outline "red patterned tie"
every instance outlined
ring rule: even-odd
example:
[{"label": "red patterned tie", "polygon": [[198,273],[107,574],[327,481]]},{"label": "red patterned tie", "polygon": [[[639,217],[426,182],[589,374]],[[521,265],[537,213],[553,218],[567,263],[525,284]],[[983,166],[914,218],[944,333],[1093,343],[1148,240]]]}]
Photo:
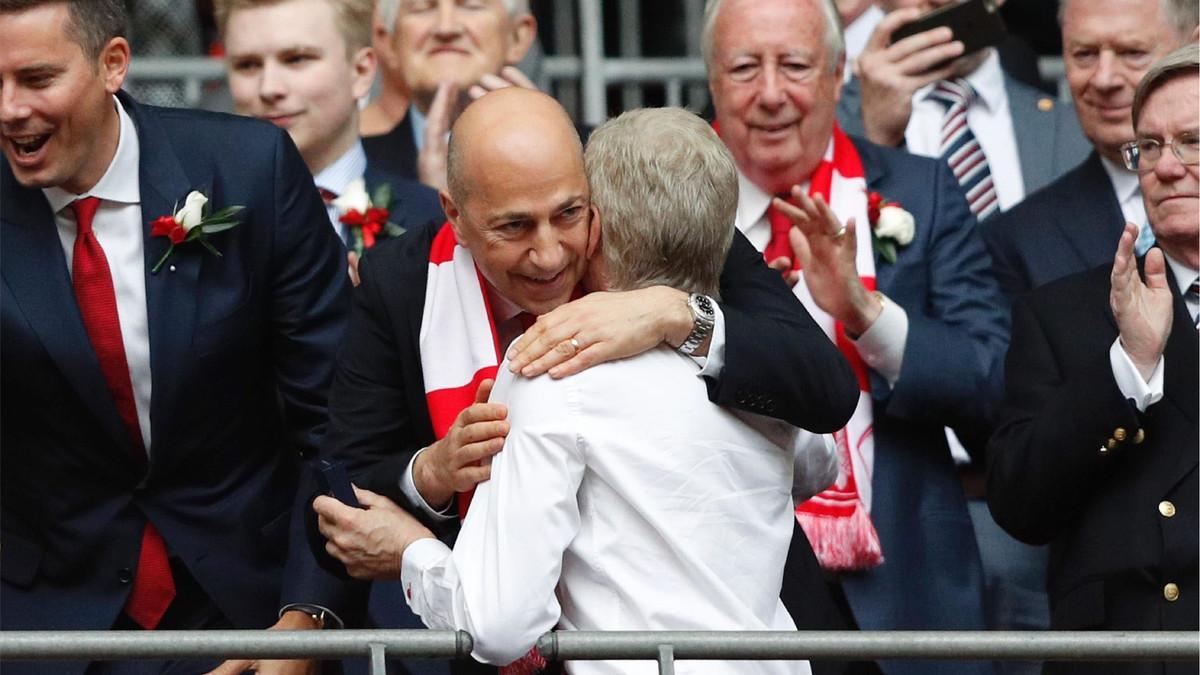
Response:
[{"label": "red patterned tie", "polygon": [[780,257],[786,257],[792,261],[792,269],[799,269],[799,261],[790,243],[789,233],[793,225],[791,221],[787,216],[772,205],[766,210],[766,216],[771,227],[771,237],[767,246],[764,250],[764,260],[769,263]]},{"label": "red patterned tie", "polygon": [[[94,216],[101,201],[95,197],[86,197],[71,203],[78,229],[73,249],[72,273],[74,290],[83,323],[120,417],[130,435],[139,460],[144,463],[146,459],[128,366],[122,338],[114,288],[107,260],[92,228]],[[144,529],[141,550],[132,589],[125,606],[125,613],[140,626],[149,630],[157,626],[175,596],[175,589],[164,541],[153,525],[147,522]]]},{"label": "red patterned tie", "polygon": [[337,199],[338,195],[334,192],[325,188],[318,187],[318,190],[325,204],[328,205]]}]

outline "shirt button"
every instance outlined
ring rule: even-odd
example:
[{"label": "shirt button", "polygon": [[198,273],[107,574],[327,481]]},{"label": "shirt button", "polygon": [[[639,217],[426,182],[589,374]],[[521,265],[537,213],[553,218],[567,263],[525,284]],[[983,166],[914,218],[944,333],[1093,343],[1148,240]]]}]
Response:
[{"label": "shirt button", "polygon": [[1105,447],[1109,450],[1115,450],[1118,445],[1118,441],[1114,438],[1110,438],[1106,443]]},{"label": "shirt button", "polygon": [[1159,502],[1158,509],[1161,515],[1166,518],[1172,518],[1176,512],[1176,507],[1172,502],[1163,500],[1165,501]]},{"label": "shirt button", "polygon": [[1121,427],[1119,427],[1114,430],[1113,437],[1115,439],[1118,441],[1123,441],[1127,438],[1127,433],[1125,429]]},{"label": "shirt button", "polygon": [[1178,599],[1180,594],[1179,587],[1174,583],[1167,583],[1163,589],[1163,595],[1166,600],[1170,602],[1174,602]]},{"label": "shirt button", "polygon": [[129,584],[133,579],[133,573],[131,569],[127,568],[123,568],[117,572],[117,577],[118,581],[122,584]]}]

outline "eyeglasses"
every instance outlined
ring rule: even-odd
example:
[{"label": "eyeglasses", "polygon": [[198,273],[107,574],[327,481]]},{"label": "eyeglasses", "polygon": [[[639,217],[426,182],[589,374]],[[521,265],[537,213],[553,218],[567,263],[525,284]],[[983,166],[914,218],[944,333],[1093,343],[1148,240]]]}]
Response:
[{"label": "eyeglasses", "polygon": [[1190,132],[1178,135],[1168,143],[1152,138],[1139,139],[1122,144],[1121,151],[1125,166],[1130,170],[1143,173],[1153,170],[1162,156],[1164,145],[1169,145],[1173,153],[1183,165],[1197,165],[1200,161],[1200,134]]}]

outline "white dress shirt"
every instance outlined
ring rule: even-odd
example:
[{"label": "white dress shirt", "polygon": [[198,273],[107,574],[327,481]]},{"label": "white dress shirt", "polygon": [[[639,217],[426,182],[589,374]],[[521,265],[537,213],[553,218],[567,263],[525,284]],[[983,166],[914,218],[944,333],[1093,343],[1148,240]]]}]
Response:
[{"label": "white dress shirt", "polygon": [[[1025,197],[1025,187],[1003,72],[996,51],[992,51],[975,70],[964,78],[974,89],[977,95],[967,110],[967,124],[983,149],[994,183],[1001,210],[1007,210]],[[943,104],[927,97],[935,85],[931,84],[917,90],[912,99],[913,110],[905,132],[905,140],[908,151],[922,156],[939,157],[942,125],[946,110]]]},{"label": "white dress shirt", "polygon": [[[908,321],[906,311],[896,303],[887,301],[875,322],[856,340],[851,340],[866,364],[885,378],[889,385],[894,385],[899,378],[907,339]],[[759,252],[765,250],[771,239],[771,227],[766,214],[772,197],[738,171],[739,197],[736,218],[736,226]],[[795,292],[803,300],[805,293]],[[807,192],[807,183],[800,187]]]},{"label": "white dress shirt", "polygon": [[[487,290],[494,321],[497,327],[497,338],[504,349],[521,333],[517,317],[523,310],[517,305],[501,295],[488,285]],[[722,372],[725,352],[725,335],[723,313],[718,302],[714,302],[714,326],[707,357],[701,356],[691,357],[692,361],[701,368],[699,375],[716,380]],[[428,448],[424,448],[416,452],[400,478],[400,490],[411,503],[417,505],[426,515],[435,520],[444,521],[457,517],[454,500],[439,510],[429,504],[421,495],[415,485],[413,470],[417,457]]]},{"label": "white dress shirt", "polygon": [[[1163,398],[1163,376],[1166,358],[1160,356],[1149,380],[1144,379],[1125,350],[1118,337],[1111,346],[1109,354],[1115,380],[1123,396],[1127,399],[1132,399],[1140,412],[1145,412],[1147,408]],[[1180,292],[1185,294],[1189,286],[1200,275],[1200,271],[1191,267],[1164,254],[1169,274],[1173,275]],[[1191,319],[1195,322],[1200,306],[1189,299],[1184,299]]]},{"label": "white dress shirt", "polygon": [[[411,607],[431,629],[466,629],[475,638],[473,656],[488,663],[507,664],[526,653],[541,634],[555,627],[567,630],[795,630],[778,594],[795,518],[791,491],[795,457],[823,466],[823,480],[832,481],[836,471],[833,448],[821,438],[767,418],[734,413],[711,403],[695,363],[664,345],[636,357],[602,364],[565,379],[517,377],[502,364],[492,400],[508,403],[511,428],[503,451],[493,459],[491,479],[479,485],[453,551],[434,538],[414,542],[402,557],[402,582]],[[807,662],[750,661],[731,663],[693,661],[676,663],[678,673],[809,673]],[[655,673],[654,663],[581,661],[567,664],[571,673]]]},{"label": "white dress shirt", "polygon": [[843,81],[848,81],[853,75],[854,64],[859,56],[864,50],[878,24],[885,17],[885,12],[876,5],[872,5],[844,29],[844,39],[846,60]]},{"label": "white dress shirt", "polygon": [[[314,182],[319,189],[324,189],[340,196],[353,181],[363,178],[367,167],[368,160],[361,142],[358,141],[340,157],[315,175]],[[329,202],[325,207],[331,223],[340,240],[344,243],[348,241],[348,228],[339,220],[341,215],[337,206]]]},{"label": "white dress shirt", "polygon": [[1147,217],[1137,174],[1101,156],[1101,163],[1111,182],[1125,221],[1130,222],[1141,228],[1147,224]]},{"label": "white dress shirt", "polygon": [[[140,147],[135,125],[115,96],[113,100],[119,115],[119,140],[114,156],[106,171],[93,188],[83,195],[76,195],[57,187],[43,188],[44,193],[54,213],[58,234],[65,256],[68,272],[72,273],[73,251],[78,228],[70,204],[78,198],[92,196],[102,200],[93,220],[93,231],[104,253],[112,278],[122,339],[129,371],[140,430],[145,450],[150,453],[151,423],[150,413],[152,386],[146,288],[147,263],[144,254],[144,221],[140,201],[139,169]],[[154,218],[171,214],[150,214]]]}]

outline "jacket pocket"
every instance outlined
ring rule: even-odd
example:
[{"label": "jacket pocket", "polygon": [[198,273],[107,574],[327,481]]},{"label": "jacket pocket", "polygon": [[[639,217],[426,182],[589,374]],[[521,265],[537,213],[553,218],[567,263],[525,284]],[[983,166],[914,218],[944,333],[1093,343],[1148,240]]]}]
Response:
[{"label": "jacket pocket", "polygon": [[1105,623],[1105,584],[1103,579],[1095,579],[1081,584],[1067,591],[1057,598],[1051,612],[1051,627],[1055,629],[1076,630],[1099,627]]}]

